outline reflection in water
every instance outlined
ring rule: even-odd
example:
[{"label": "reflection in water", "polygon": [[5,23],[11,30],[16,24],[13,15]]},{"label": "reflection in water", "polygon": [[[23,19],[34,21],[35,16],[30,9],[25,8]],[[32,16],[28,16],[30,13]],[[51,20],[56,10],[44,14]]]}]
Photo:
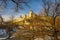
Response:
[{"label": "reflection in water", "polygon": [[6,29],[0,29],[0,40],[3,39],[9,38],[7,37],[9,36],[8,33]]},{"label": "reflection in water", "polygon": [[6,36],[7,34],[7,30],[5,29],[0,29],[0,38],[2,36]]},{"label": "reflection in water", "polygon": [[[0,29],[0,39],[7,39],[9,37],[9,33],[7,29]],[[15,27],[15,29],[14,27],[12,31],[15,32],[16,32],[18,27]]]}]

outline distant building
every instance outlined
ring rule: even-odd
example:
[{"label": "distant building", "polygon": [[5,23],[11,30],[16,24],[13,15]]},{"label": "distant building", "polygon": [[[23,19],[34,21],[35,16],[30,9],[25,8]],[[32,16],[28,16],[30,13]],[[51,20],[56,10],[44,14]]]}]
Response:
[{"label": "distant building", "polygon": [[36,14],[31,10],[30,9],[29,17],[34,17],[38,15]]},{"label": "distant building", "polygon": [[14,21],[16,22],[20,22],[24,20],[27,21],[24,19],[30,19],[35,17],[36,16],[37,16],[31,9],[28,15],[25,14],[25,15],[21,17]]}]

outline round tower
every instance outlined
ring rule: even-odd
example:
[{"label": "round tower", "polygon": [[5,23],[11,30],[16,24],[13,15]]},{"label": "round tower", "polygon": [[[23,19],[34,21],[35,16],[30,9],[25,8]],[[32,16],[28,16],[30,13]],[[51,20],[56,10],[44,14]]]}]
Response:
[{"label": "round tower", "polygon": [[33,11],[31,10],[30,9],[29,17],[32,17],[33,15]]}]

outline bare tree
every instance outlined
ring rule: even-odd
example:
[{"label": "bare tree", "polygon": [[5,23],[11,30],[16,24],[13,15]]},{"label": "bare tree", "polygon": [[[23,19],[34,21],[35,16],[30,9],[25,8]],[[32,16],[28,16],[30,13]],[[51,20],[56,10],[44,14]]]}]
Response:
[{"label": "bare tree", "polygon": [[13,22],[14,20],[14,16],[12,14],[10,17],[10,21]]},{"label": "bare tree", "polygon": [[51,5],[51,0],[42,0],[43,4],[43,8],[45,13],[46,13],[47,17],[49,14],[49,13]]},{"label": "bare tree", "polygon": [[0,22],[2,26],[3,20],[3,19],[1,15],[0,16]]},{"label": "bare tree", "polygon": [[[58,38],[57,34],[59,30],[57,30],[55,24],[56,26],[56,19],[58,15],[59,17],[60,13],[59,10],[60,12],[59,8],[60,10],[60,3],[58,1],[60,0],[42,0],[43,4],[43,7],[44,11],[48,17],[51,7],[52,8],[52,12],[50,13],[53,13],[53,23],[54,21],[53,25],[54,33],[53,32],[54,38],[54,40],[58,40]],[[54,2],[53,3],[53,1],[54,1]]]},{"label": "bare tree", "polygon": [[57,34],[59,30],[57,30],[55,24],[56,26],[56,19],[58,15],[59,17],[60,11],[59,13],[60,9],[59,11],[60,3],[58,3],[58,0],[55,0],[55,6],[54,4],[55,7],[53,13],[54,11],[53,15],[54,19],[53,18],[54,23],[53,27],[54,25],[53,29],[54,27],[54,38],[55,36],[54,40],[58,40],[58,38]]},{"label": "bare tree", "polygon": [[[32,0],[0,0],[0,6],[2,6],[6,8],[7,6],[8,8],[9,2],[13,2],[10,4],[15,3],[11,6],[15,5],[15,11],[19,11],[17,10],[22,9],[25,7],[22,5],[26,5],[29,9],[31,7],[27,4]],[[13,6],[13,8],[14,8],[14,7]]]}]

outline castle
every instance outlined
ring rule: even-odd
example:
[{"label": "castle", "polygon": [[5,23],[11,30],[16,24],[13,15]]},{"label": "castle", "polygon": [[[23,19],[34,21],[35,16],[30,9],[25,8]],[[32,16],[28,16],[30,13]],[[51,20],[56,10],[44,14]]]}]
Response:
[{"label": "castle", "polygon": [[31,9],[28,15],[26,13],[25,15],[21,17],[14,21],[17,22],[22,21],[26,19],[35,18],[33,17],[37,16]]}]

